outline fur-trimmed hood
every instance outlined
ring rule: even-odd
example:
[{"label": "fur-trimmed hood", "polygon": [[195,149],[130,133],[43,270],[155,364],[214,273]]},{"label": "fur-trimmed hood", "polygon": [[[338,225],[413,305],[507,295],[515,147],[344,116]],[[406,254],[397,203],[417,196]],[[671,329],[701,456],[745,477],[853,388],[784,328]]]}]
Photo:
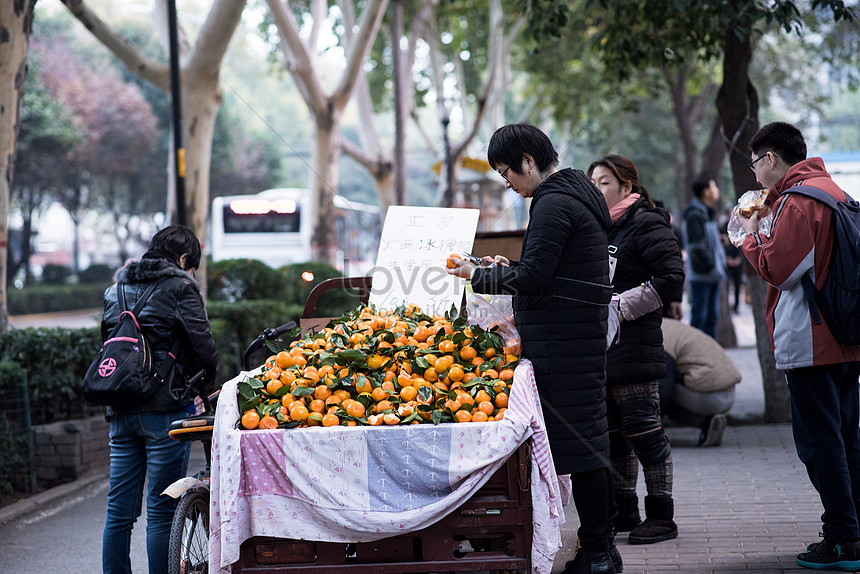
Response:
[{"label": "fur-trimmed hood", "polygon": [[131,261],[117,271],[115,275],[115,283],[148,283],[156,281],[163,278],[174,277],[189,279],[199,292],[199,286],[196,281],[190,274],[183,270],[174,262],[167,259],[157,258],[146,258],[136,261]]}]

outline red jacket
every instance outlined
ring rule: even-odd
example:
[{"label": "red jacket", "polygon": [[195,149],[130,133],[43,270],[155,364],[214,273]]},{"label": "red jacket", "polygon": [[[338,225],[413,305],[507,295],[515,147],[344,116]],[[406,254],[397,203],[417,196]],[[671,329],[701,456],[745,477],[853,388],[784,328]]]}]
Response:
[{"label": "red jacket", "polygon": [[801,182],[823,190],[840,200],[845,200],[845,193],[832,181],[821,158],[809,158],[791,167],[783,178],[769,191],[766,202],[772,208],[774,216],[769,234],[751,234],[746,237],[742,246],[744,254],[757,274],[767,283],[767,324],[778,369],[784,370],[804,367],[860,361],[860,345],[854,346],[842,345],[836,341],[823,320],[818,326],[813,324],[800,279],[812,269],[816,287],[821,289],[829,272],[835,239],[830,208],[813,199],[793,194],[782,194],[785,190]]}]

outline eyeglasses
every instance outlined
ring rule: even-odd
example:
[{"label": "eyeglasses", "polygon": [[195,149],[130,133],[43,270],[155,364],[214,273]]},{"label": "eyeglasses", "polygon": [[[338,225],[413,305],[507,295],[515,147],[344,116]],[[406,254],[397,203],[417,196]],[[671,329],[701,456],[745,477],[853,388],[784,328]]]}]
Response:
[{"label": "eyeglasses", "polygon": [[[767,152],[758,158],[752,161],[748,164],[748,167],[753,174],[755,174],[755,164],[759,161],[765,158],[768,154],[773,152]],[[772,154],[775,158],[778,157],[776,154]]]},{"label": "eyeglasses", "polygon": [[504,171],[499,174],[506,182],[510,183],[510,182],[506,176],[506,174],[510,168],[510,166],[508,166]]}]

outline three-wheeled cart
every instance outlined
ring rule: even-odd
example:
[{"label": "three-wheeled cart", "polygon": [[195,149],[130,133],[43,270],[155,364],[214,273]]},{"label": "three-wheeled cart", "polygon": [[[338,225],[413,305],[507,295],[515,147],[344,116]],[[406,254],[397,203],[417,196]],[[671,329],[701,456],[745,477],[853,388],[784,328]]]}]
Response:
[{"label": "three-wheeled cart", "polygon": [[[519,446],[494,474],[464,503],[438,521],[422,529],[367,542],[331,542],[315,540],[251,536],[241,543],[238,561],[232,564],[233,574],[259,574],[345,572],[368,574],[392,574],[482,571],[530,573],[533,530],[533,505],[530,485],[531,464],[530,441]],[[325,325],[328,320],[315,318],[315,312],[320,296],[329,289],[356,288],[363,303],[367,301],[370,289],[370,277],[328,279],[316,286],[309,295],[302,319],[302,330],[306,332]],[[320,432],[313,429],[292,429],[271,432],[291,433],[300,432]],[[212,564],[212,571],[218,571],[217,564]]]}]

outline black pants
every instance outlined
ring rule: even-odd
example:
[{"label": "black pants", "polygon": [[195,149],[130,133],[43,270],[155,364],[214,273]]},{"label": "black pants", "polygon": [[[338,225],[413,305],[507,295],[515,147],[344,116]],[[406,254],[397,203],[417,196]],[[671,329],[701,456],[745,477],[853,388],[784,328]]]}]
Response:
[{"label": "black pants", "polygon": [[797,369],[785,372],[791,396],[792,426],[798,456],[806,467],[809,476],[820,497],[824,510],[822,517],[825,531],[842,540],[850,541],[860,539],[860,527],[858,523],[858,509],[860,505],[860,396],[858,392],[858,377],[860,373],[860,362]]},{"label": "black pants", "polygon": [[611,519],[614,513],[614,501],[612,475],[610,468],[604,468],[595,470],[571,474],[572,496],[580,521],[578,536],[581,547],[585,550],[596,552],[607,552],[611,526]]}]

